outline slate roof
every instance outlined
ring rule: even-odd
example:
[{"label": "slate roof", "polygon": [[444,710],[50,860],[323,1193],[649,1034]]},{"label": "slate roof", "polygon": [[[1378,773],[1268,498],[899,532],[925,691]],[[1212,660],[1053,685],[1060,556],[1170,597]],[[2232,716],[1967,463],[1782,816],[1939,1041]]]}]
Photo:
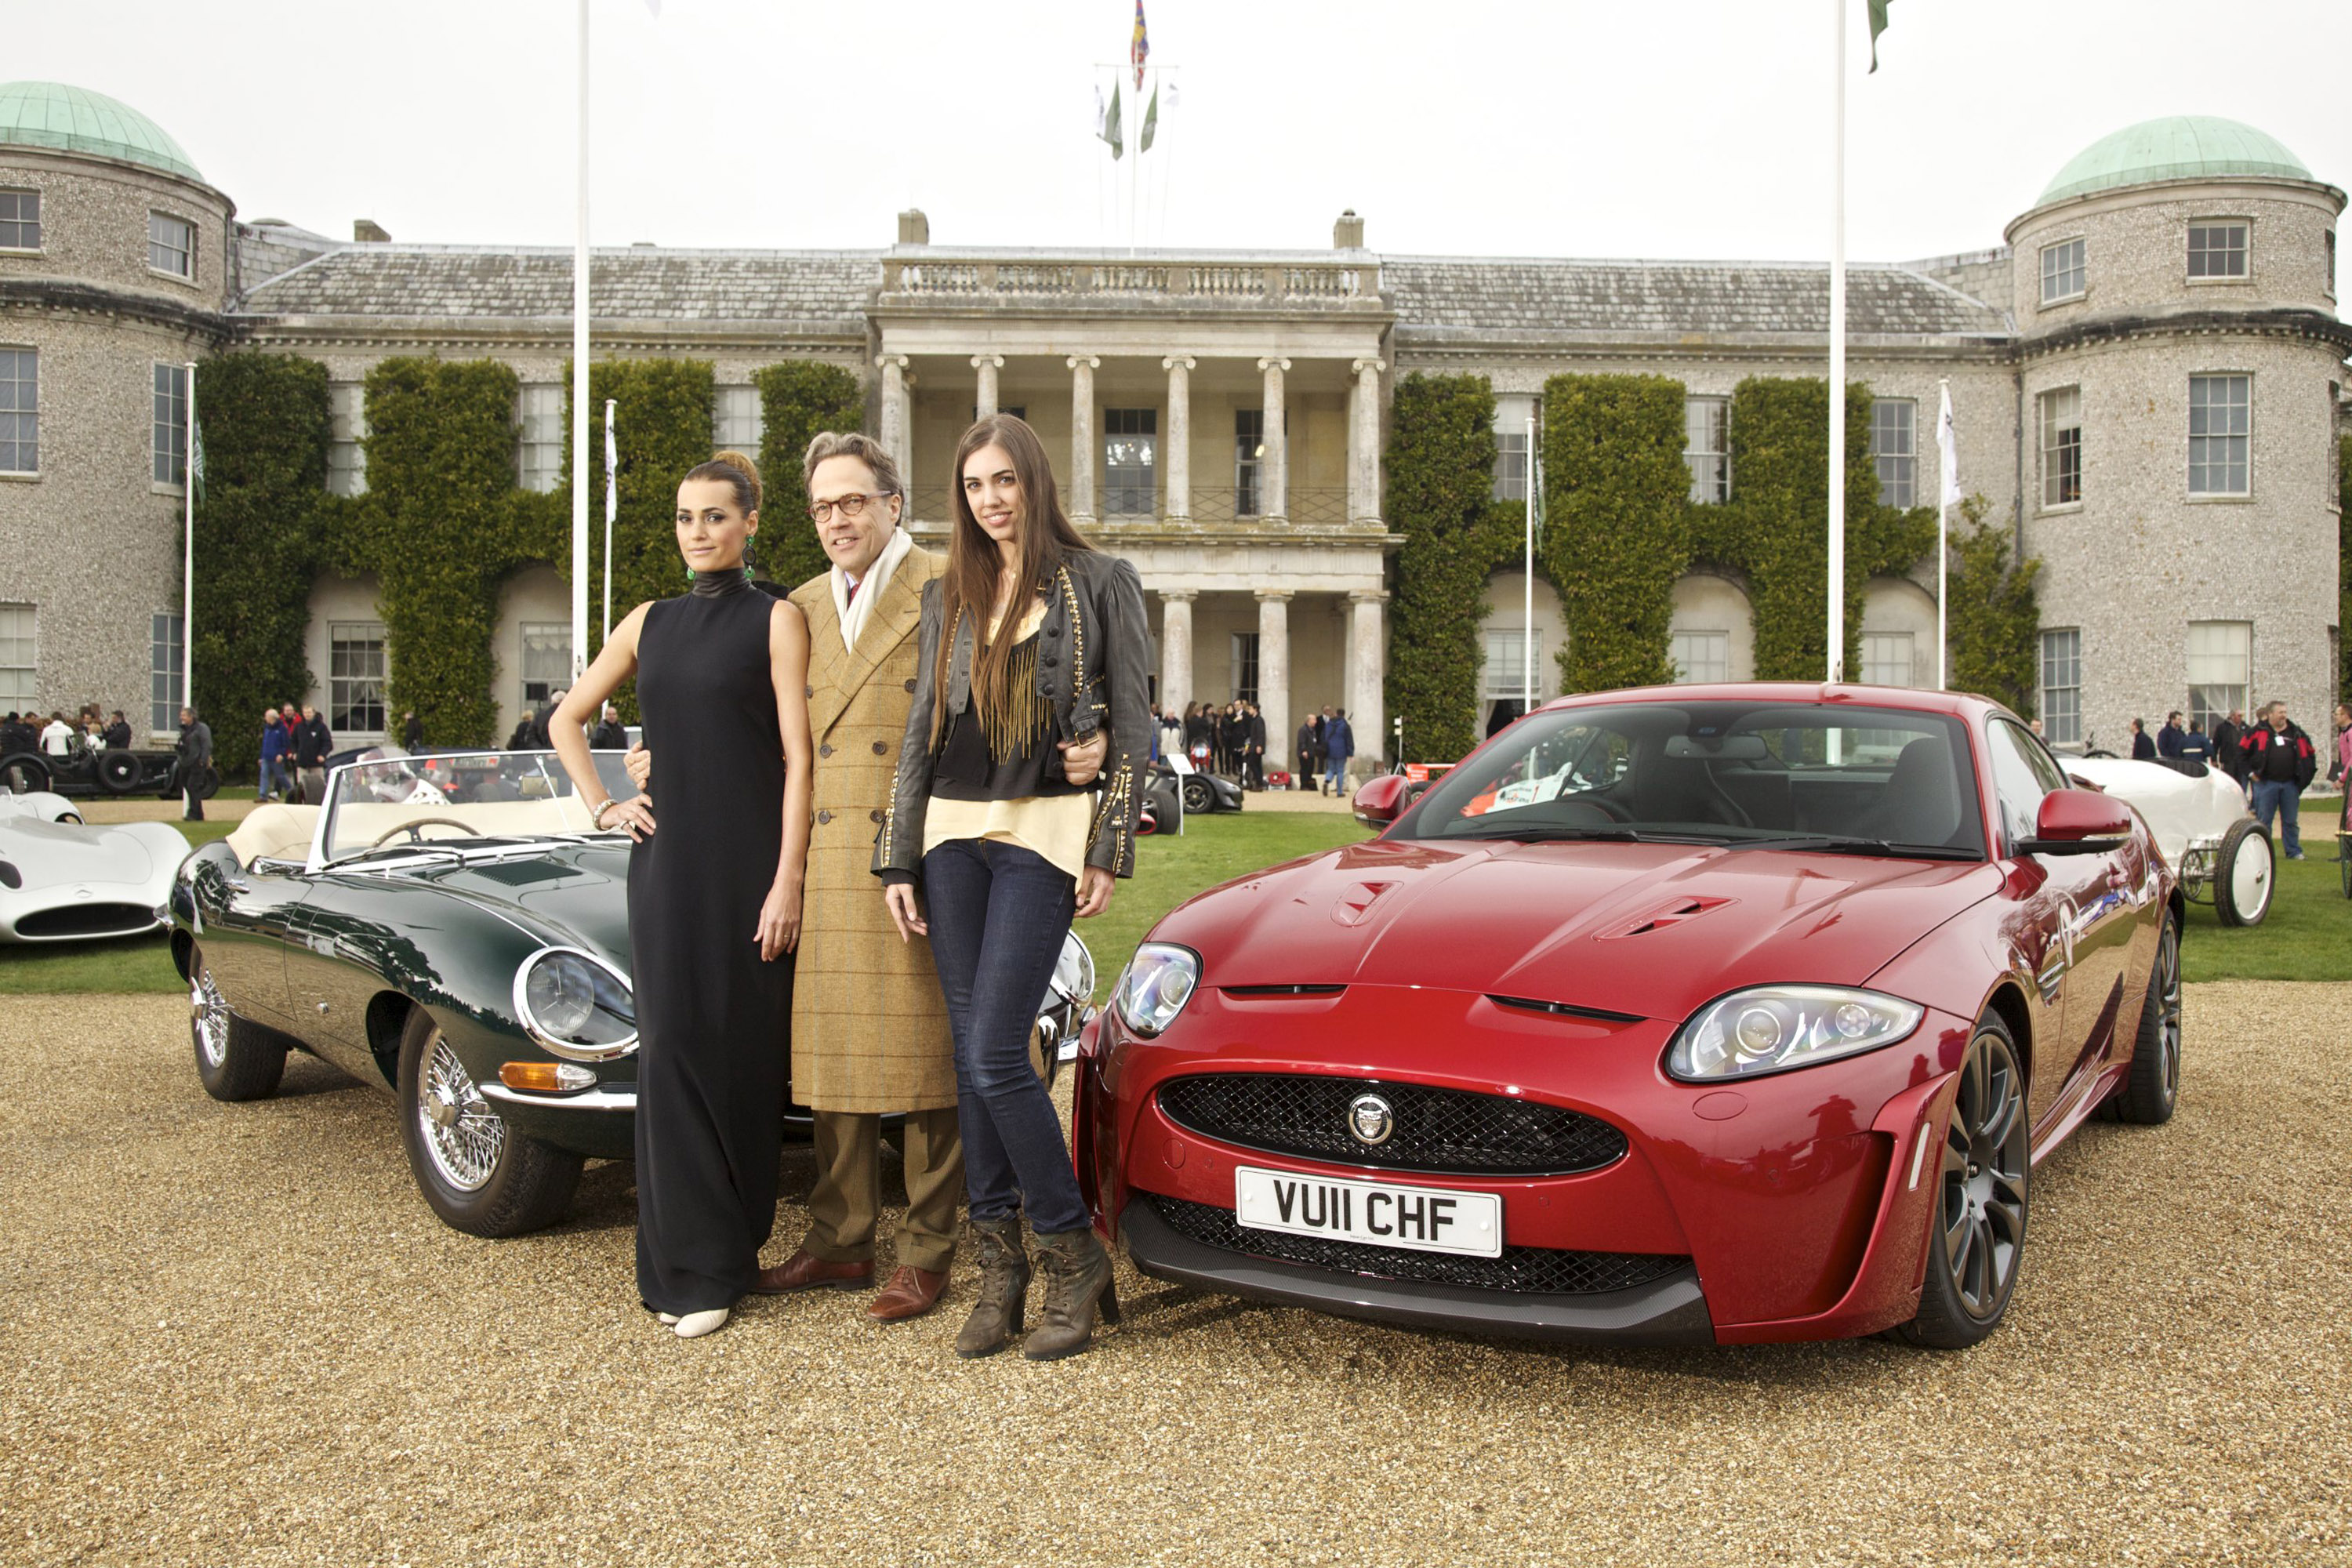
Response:
[{"label": "slate roof", "polygon": [[[238,308],[241,315],[411,318],[570,319],[573,260],[571,250],[370,244],[342,247],[251,288]],[[609,321],[693,322],[788,321],[806,325],[836,325],[862,335],[865,309],[879,279],[878,251],[815,252],[599,248],[591,258],[592,314]]]},{"label": "slate roof", "polygon": [[[1442,341],[1494,336],[1523,339],[1634,334],[1826,334],[1829,326],[1827,265],[1385,257],[1381,258],[1381,283],[1397,318],[1400,338]],[[2007,337],[2011,334],[2000,310],[1921,275],[1890,265],[1848,265],[1848,330],[1853,335]]]}]

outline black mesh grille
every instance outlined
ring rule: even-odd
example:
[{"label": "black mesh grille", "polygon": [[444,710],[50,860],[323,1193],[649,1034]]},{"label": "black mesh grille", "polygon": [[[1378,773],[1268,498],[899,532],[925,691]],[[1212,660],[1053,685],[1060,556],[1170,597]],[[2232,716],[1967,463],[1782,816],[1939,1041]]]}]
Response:
[{"label": "black mesh grille", "polygon": [[[1496,1095],[1358,1079],[1294,1074],[1239,1073],[1192,1075],[1169,1081],[1158,1091],[1161,1109],[1180,1126],[1217,1140],[1270,1152],[1412,1171],[1465,1174],[1573,1173],[1603,1166],[1625,1154],[1624,1134],[1605,1121],[1561,1108]],[[1383,1143],[1363,1144],[1349,1131],[1349,1104],[1364,1094],[1377,1094],[1391,1106],[1394,1130]]]},{"label": "black mesh grille", "polygon": [[50,909],[27,915],[16,923],[17,933],[26,940],[141,932],[153,928],[158,923],[153,907],[124,903],[79,903]]},{"label": "black mesh grille", "polygon": [[1601,1253],[1507,1246],[1498,1258],[1469,1257],[1359,1244],[1348,1241],[1241,1227],[1232,1210],[1156,1194],[1143,1194],[1172,1230],[1196,1243],[1223,1250],[1353,1274],[1477,1289],[1551,1294],[1587,1294],[1631,1289],[1676,1272],[1691,1262],[1685,1256]]}]

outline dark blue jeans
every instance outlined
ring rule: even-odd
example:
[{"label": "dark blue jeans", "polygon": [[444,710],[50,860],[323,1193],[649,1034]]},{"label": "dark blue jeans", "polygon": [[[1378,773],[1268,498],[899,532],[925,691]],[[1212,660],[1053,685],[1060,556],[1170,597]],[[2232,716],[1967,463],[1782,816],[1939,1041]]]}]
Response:
[{"label": "dark blue jeans", "polygon": [[975,1221],[1002,1219],[1025,1209],[1032,1229],[1042,1236],[1082,1229],[1090,1224],[1055,1107],[1030,1063],[1029,1040],[1075,910],[1073,878],[1026,848],[998,841],[971,839],[943,842],[923,858],[923,886],[931,949],[953,1035],[969,1211]]},{"label": "dark blue jeans", "polygon": [[2299,858],[2302,853],[2299,836],[2299,786],[2289,781],[2272,781],[2257,779],[2252,784],[2252,812],[2266,828],[2270,827],[2274,815],[2283,818],[2284,852],[2288,858]]}]

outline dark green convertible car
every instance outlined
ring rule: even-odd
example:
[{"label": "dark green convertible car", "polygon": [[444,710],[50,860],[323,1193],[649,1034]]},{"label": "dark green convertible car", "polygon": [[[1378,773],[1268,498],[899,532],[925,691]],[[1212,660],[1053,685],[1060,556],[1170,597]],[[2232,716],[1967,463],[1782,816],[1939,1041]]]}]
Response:
[{"label": "dark green convertible car", "polygon": [[[563,1215],[585,1158],[631,1158],[637,1080],[625,901],[630,842],[623,832],[596,832],[551,752],[478,752],[413,756],[384,751],[335,771],[320,806],[262,805],[226,839],[201,847],[184,863],[172,893],[173,956],[190,990],[193,1049],[204,1089],[222,1101],[264,1098],[276,1090],[289,1049],[303,1049],[394,1096],[408,1162],[424,1198],[450,1226],[486,1237],[522,1234]],[[1072,934],[1040,1016],[1034,1053],[1047,1077],[1091,1015],[1092,956]],[[596,754],[606,786],[622,798],[634,793],[615,752]],[[783,1106],[778,1136],[806,1135],[805,1110]]]}]

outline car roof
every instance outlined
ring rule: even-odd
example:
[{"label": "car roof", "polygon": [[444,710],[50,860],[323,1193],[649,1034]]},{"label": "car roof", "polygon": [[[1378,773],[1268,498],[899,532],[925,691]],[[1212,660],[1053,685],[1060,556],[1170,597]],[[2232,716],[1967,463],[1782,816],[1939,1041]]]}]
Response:
[{"label": "car roof", "polygon": [[1555,711],[1608,702],[1743,701],[1828,706],[1848,704],[1943,714],[1975,721],[2007,710],[2003,705],[1972,693],[1843,683],[1766,682],[1759,681],[1650,686],[1573,694],[1546,702],[1538,712]]}]

